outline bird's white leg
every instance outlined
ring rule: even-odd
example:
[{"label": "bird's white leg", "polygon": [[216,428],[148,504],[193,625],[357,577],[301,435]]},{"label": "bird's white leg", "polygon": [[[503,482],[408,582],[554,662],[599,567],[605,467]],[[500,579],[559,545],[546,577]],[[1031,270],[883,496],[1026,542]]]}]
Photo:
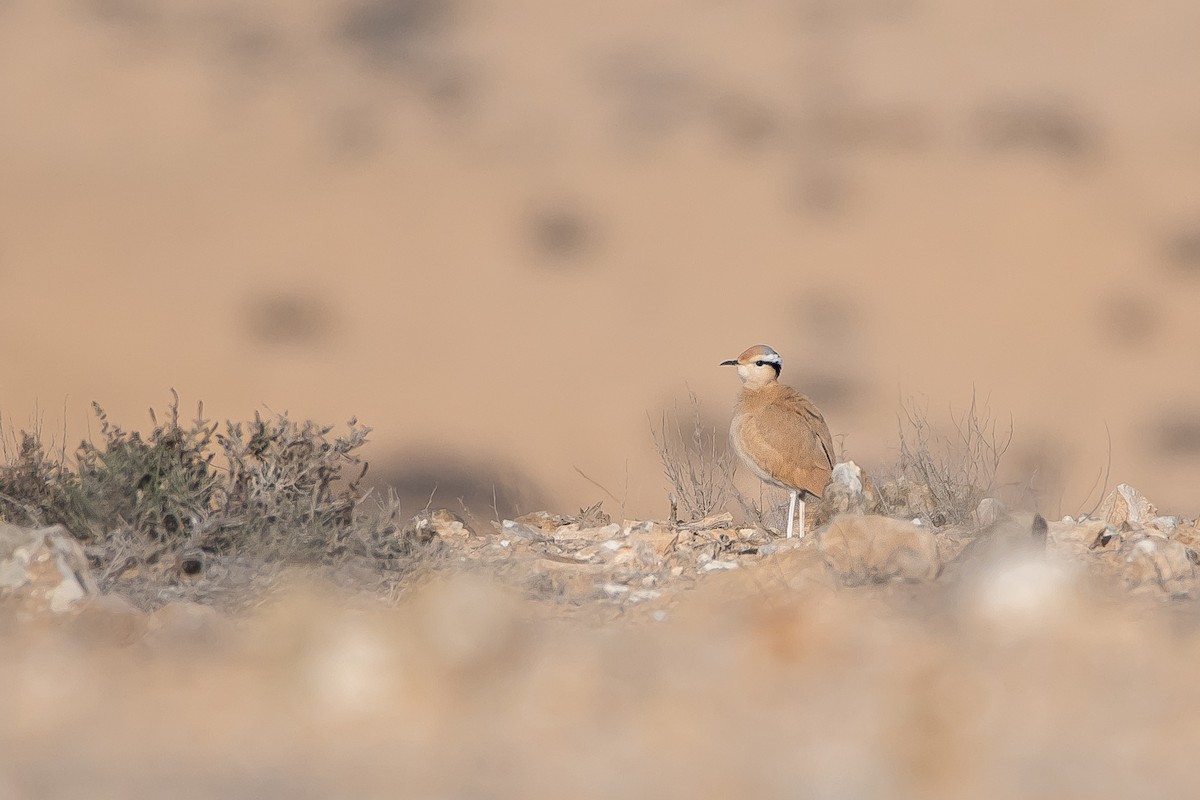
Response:
[{"label": "bird's white leg", "polygon": [[[786,537],[791,538],[793,534],[793,524],[795,511],[798,498],[798,491],[791,491],[790,495],[788,515],[786,531]],[[804,531],[801,525],[801,536],[803,536]],[[801,510],[804,508],[801,503]]]},{"label": "bird's white leg", "polygon": [[799,531],[798,535],[801,539],[806,535],[805,524],[805,520],[806,504],[804,500],[798,500],[798,523]]}]

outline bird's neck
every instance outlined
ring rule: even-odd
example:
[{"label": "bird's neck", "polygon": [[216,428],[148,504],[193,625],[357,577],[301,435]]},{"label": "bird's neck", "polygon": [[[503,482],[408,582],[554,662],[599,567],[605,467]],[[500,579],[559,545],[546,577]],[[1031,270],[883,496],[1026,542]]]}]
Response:
[{"label": "bird's neck", "polygon": [[744,381],[742,388],[742,396],[758,393],[769,390],[779,385],[776,380],[772,379],[761,381]]}]

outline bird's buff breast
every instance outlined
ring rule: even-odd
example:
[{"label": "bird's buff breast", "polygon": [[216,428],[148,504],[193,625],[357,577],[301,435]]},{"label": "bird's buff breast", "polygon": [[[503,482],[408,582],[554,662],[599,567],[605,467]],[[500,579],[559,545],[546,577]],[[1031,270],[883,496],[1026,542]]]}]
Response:
[{"label": "bird's buff breast", "polygon": [[759,479],[772,485],[783,486],[777,479],[766,472],[744,451],[741,445],[741,428],[745,418],[740,414],[735,414],[730,426],[729,437],[730,444],[741,461],[746,464]]}]

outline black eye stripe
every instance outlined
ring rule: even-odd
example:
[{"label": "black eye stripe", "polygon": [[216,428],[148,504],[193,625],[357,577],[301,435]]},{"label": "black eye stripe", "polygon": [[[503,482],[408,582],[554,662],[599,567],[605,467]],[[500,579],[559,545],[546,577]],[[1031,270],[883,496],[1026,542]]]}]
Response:
[{"label": "black eye stripe", "polygon": [[767,366],[771,367],[775,371],[777,378],[781,372],[781,365],[777,362],[760,359],[753,362],[753,365],[760,367]]}]

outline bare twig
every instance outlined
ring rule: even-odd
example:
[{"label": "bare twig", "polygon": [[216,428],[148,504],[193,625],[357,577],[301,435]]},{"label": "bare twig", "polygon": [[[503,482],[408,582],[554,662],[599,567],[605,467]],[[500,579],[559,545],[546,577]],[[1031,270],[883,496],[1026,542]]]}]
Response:
[{"label": "bare twig", "polygon": [[624,504],[610,491],[600,483],[583,472],[577,465],[573,465],[573,469],[583,478],[601,491],[615,503],[621,504],[624,509]]},{"label": "bare twig", "polygon": [[1011,417],[1005,430],[993,419],[985,400],[980,404],[974,389],[970,403],[960,416],[950,412],[954,432],[949,436],[938,434],[929,420],[927,403],[921,404],[911,398],[903,405],[899,420],[899,474],[903,479],[928,489],[934,507],[927,512],[934,523],[960,522],[968,518],[980,500],[993,490],[999,466],[1012,441],[1014,426]]},{"label": "bare twig", "polygon": [[689,390],[691,408],[689,432],[685,432],[677,406],[673,412],[663,412],[659,426],[651,423],[652,435],[659,453],[665,476],[672,487],[679,506],[690,519],[701,519],[724,507],[729,497],[737,495],[732,479],[734,468],[734,456],[724,444],[725,438],[703,424],[698,396]]},{"label": "bare twig", "polygon": [[[1103,470],[1103,483],[1095,504],[1086,514],[1080,515],[1090,517],[1096,512],[1106,496],[1111,472],[1112,454],[1112,447],[1111,432],[1106,420],[1105,425],[1107,443],[1106,464]],[[1082,502],[1086,503],[1091,496],[1092,489],[1095,489],[1095,481]],[[1100,474],[1098,471],[1097,480],[1099,480]]]}]

